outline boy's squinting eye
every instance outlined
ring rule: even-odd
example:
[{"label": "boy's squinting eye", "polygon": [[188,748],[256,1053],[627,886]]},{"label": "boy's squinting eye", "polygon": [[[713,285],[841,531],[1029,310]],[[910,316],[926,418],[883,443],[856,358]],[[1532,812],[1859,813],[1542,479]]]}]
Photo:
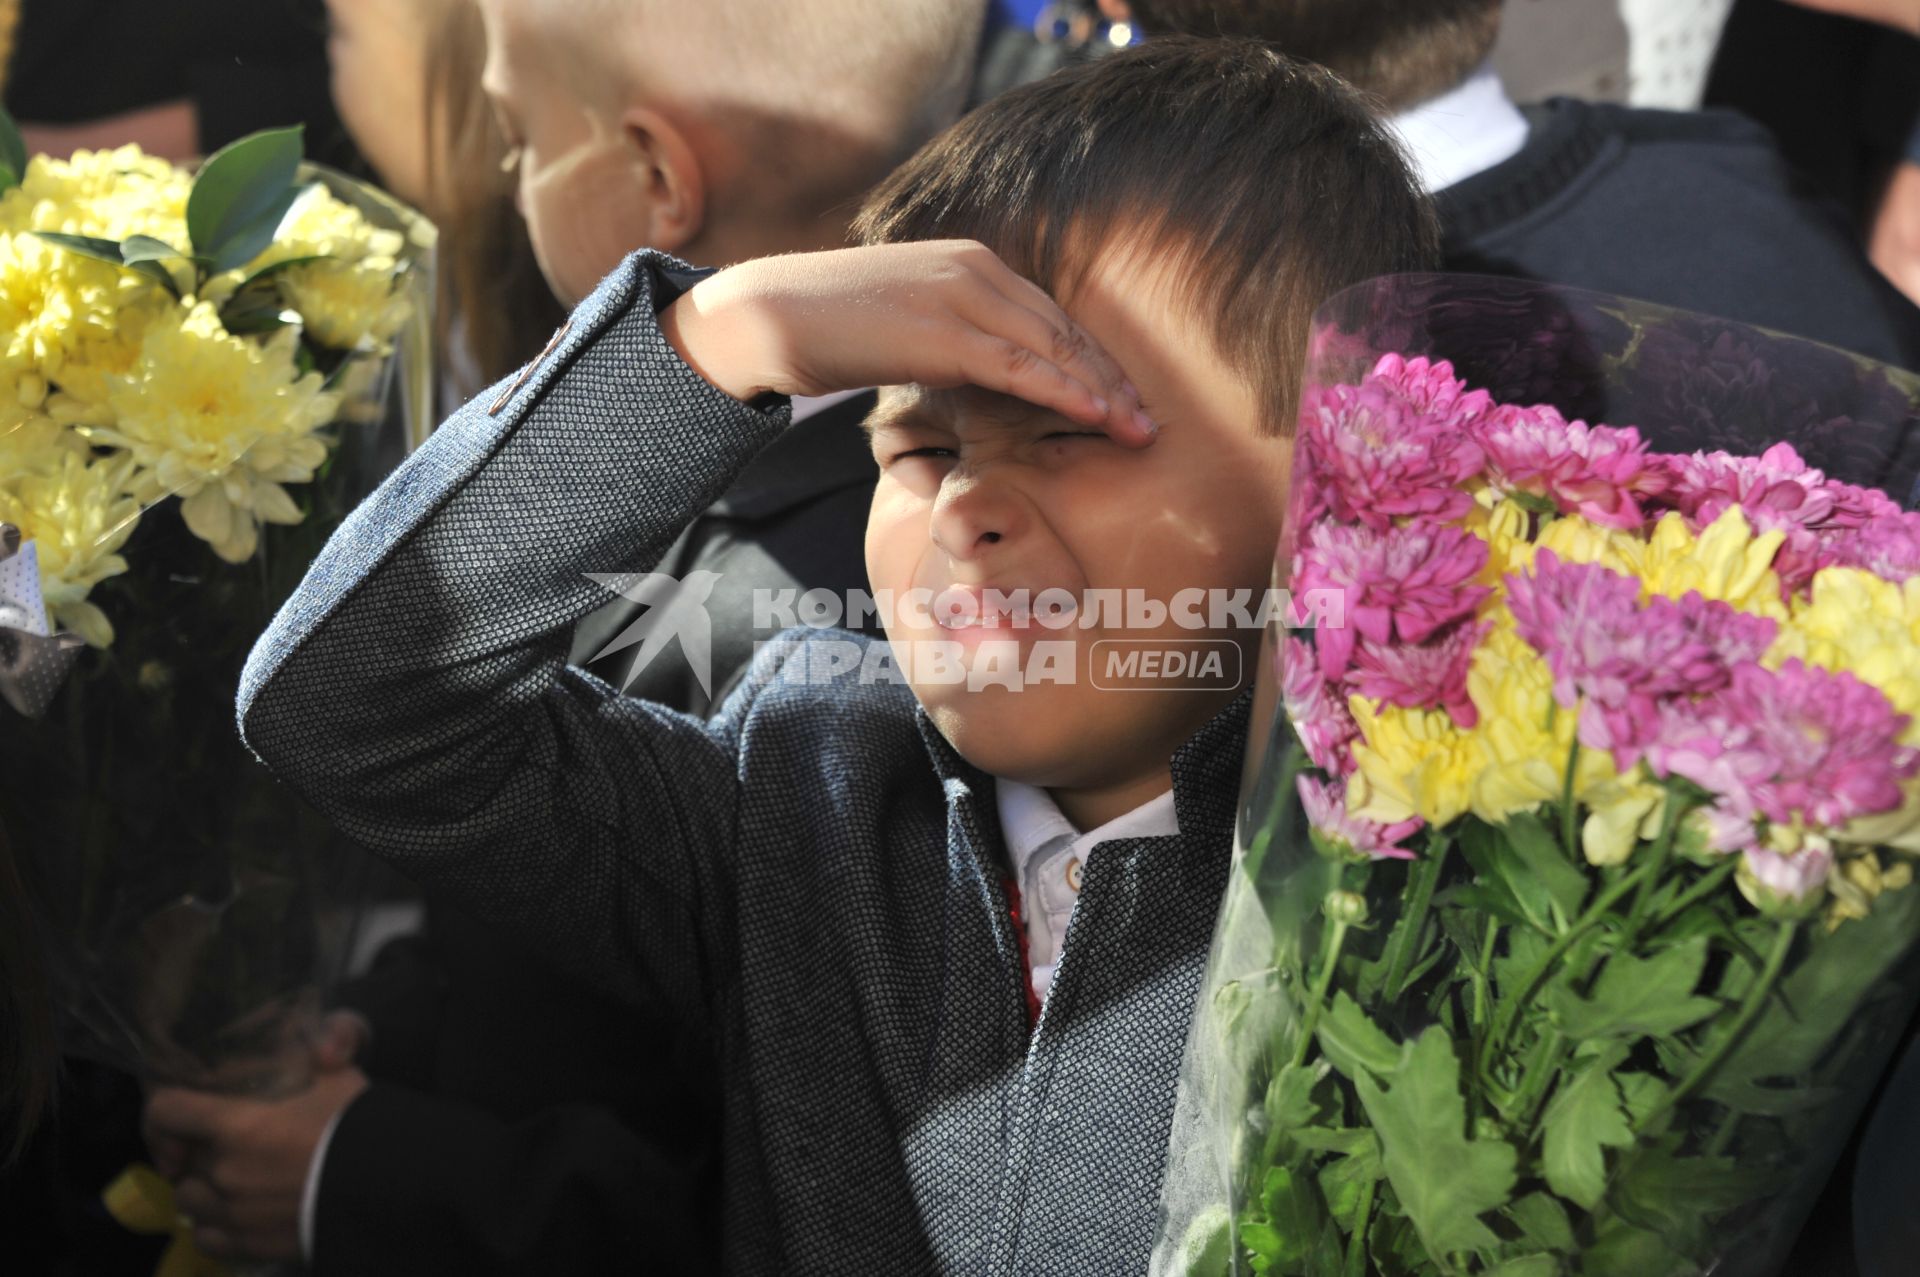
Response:
[{"label": "boy's squinting eye", "polygon": [[924,446],[895,453],[888,460],[895,462],[911,458],[950,459],[957,456],[957,450],[951,448],[935,446]]}]

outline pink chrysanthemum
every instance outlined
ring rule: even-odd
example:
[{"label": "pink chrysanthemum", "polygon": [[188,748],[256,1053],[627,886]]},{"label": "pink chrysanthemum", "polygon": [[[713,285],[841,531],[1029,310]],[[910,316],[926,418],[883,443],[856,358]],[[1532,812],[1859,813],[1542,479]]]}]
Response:
[{"label": "pink chrysanthemum", "polygon": [[1292,637],[1285,639],[1278,655],[1284,707],[1313,765],[1341,779],[1355,770],[1351,747],[1360,732],[1338,687],[1326,678],[1309,644]]},{"label": "pink chrysanthemum", "polygon": [[1668,499],[1696,529],[1707,526],[1736,504],[1757,532],[1780,531],[1786,536],[1773,565],[1787,593],[1802,591],[1819,569],[1844,560],[1842,545],[1857,540],[1856,533],[1901,514],[1899,506],[1881,492],[1828,479],[1823,472],[1807,465],[1791,445],[1780,442],[1757,457],[1734,456],[1723,451],[1666,457],[1664,463],[1673,483]]},{"label": "pink chrysanthemum", "polygon": [[1531,407],[1502,406],[1475,423],[1470,433],[1486,455],[1489,480],[1499,489],[1549,499],[1561,513],[1576,513],[1596,524],[1623,529],[1637,529],[1645,521],[1640,500],[1660,494],[1667,486],[1668,476],[1633,428],[1592,427],[1581,421],[1569,422],[1551,405]]},{"label": "pink chrysanthemum", "polygon": [[1900,513],[1895,516],[1876,519],[1857,529],[1834,538],[1828,548],[1830,565],[1862,568],[1888,581],[1901,584],[1920,573],[1920,513]]},{"label": "pink chrysanthemum", "polygon": [[1310,529],[1292,581],[1296,593],[1322,588],[1338,596],[1344,607],[1339,623],[1316,631],[1315,640],[1322,670],[1330,680],[1342,681],[1350,667],[1357,637],[1379,644],[1422,644],[1447,625],[1471,615],[1492,591],[1472,583],[1487,562],[1488,544],[1464,530],[1423,521],[1383,530],[1325,522]]},{"label": "pink chrysanthemum", "polygon": [[1318,842],[1335,854],[1351,859],[1413,859],[1414,853],[1400,844],[1424,826],[1418,817],[1386,826],[1348,813],[1341,788],[1307,775],[1297,778],[1297,787],[1306,816]]},{"label": "pink chrysanthemum", "polygon": [[1554,676],[1554,697],[1565,708],[1581,704],[1580,739],[1585,746],[1612,751],[1620,768],[1629,767],[1658,727],[1658,704],[1665,698],[1714,692],[1730,685],[1734,666],[1757,659],[1773,641],[1777,624],[1691,592],[1679,600],[1658,597],[1642,605],[1639,582],[1599,565],[1565,563],[1550,551],[1541,550],[1530,575],[1507,576],[1508,602],[1519,636],[1543,656]]},{"label": "pink chrysanthemum", "polygon": [[1374,375],[1358,386],[1341,385],[1315,390],[1303,402],[1296,463],[1304,469],[1300,489],[1306,496],[1306,508],[1297,513],[1306,522],[1325,514],[1342,523],[1363,523],[1382,531],[1396,519],[1425,515],[1449,520],[1467,514],[1472,498],[1461,486],[1482,469],[1482,453],[1457,422],[1464,397],[1441,386],[1428,370],[1418,376],[1393,379]]},{"label": "pink chrysanthemum", "polygon": [[1494,409],[1493,397],[1485,390],[1468,390],[1465,381],[1456,377],[1453,365],[1447,361],[1432,361],[1424,357],[1410,359],[1390,353],[1379,359],[1369,376],[1394,388],[1424,415],[1438,423],[1461,429],[1467,428]]},{"label": "pink chrysanthemum", "polygon": [[1380,644],[1364,639],[1356,648],[1347,683],[1357,692],[1371,700],[1411,708],[1443,708],[1462,728],[1472,728],[1478,723],[1478,713],[1467,691],[1467,681],[1475,650],[1490,625],[1486,623],[1463,623],[1424,644]]},{"label": "pink chrysanthemum", "polygon": [[1920,752],[1898,743],[1908,723],[1880,691],[1843,672],[1830,672],[1791,660],[1774,672],[1751,662],[1734,667],[1728,687],[1696,701],[1676,699],[1661,704],[1656,738],[1647,745],[1645,759],[1657,775],[1683,777],[1722,797],[1728,811],[1785,823],[1797,817],[1815,827],[1836,828],[1858,817],[1894,810],[1902,802],[1902,783],[1920,772]]}]

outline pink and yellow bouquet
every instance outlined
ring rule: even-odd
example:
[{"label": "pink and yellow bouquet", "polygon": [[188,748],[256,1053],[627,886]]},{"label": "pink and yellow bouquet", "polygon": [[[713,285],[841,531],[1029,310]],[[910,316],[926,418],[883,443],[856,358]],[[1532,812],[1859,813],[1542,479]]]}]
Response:
[{"label": "pink and yellow bouquet", "polygon": [[[1912,968],[1920,905],[1904,850],[1920,851],[1920,520],[1881,492],[1828,477],[1783,443],[1755,455],[1655,452],[1636,429],[1573,421],[1551,406],[1500,403],[1440,361],[1387,354],[1363,377],[1308,388],[1295,445],[1295,507],[1282,565],[1295,598],[1317,599],[1318,628],[1274,636],[1274,740],[1255,779],[1183,1081],[1162,1260],[1185,1273],[1606,1275],[1773,1272],[1915,999]],[[1193,1188],[1215,1171],[1215,1201]]]}]

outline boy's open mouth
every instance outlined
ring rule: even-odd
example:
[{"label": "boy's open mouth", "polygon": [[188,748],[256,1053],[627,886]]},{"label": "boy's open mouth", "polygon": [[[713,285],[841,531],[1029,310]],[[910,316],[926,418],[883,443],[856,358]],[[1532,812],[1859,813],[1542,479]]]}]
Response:
[{"label": "boy's open mouth", "polygon": [[1064,590],[1037,591],[1027,587],[955,584],[947,587],[935,595],[929,611],[938,627],[950,637],[963,641],[993,636],[1022,637],[1047,629],[1061,629],[1077,609],[1077,604]]}]

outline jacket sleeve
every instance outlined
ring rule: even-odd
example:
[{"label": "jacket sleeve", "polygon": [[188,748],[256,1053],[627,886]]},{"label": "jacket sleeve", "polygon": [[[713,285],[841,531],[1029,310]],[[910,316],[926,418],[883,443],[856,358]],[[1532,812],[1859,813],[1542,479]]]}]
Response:
[{"label": "jacket sleeve", "polygon": [[668,1157],[628,1130],[611,1110],[587,1106],[555,1107],[511,1124],[449,1100],[377,1082],[343,1112],[320,1169],[310,1270],[314,1277],[417,1277],[442,1273],[470,1277],[506,1277],[511,1274],[711,1271],[717,1262],[718,1232],[701,1208],[713,1195],[713,1166]]},{"label": "jacket sleeve", "polygon": [[651,567],[679,533],[789,420],[785,403],[763,412],[728,397],[682,362],[660,334],[656,310],[689,279],[669,260],[644,251],[628,259],[576,312],[548,353],[514,382],[483,395],[451,418],[343,523],[251,653],[238,690],[239,729],[253,752],[348,834],[487,922],[513,926],[559,963],[620,994],[678,1001],[706,986],[702,947],[728,909],[742,691],[710,722],[625,697],[565,662],[573,623],[610,596],[585,574]]}]

